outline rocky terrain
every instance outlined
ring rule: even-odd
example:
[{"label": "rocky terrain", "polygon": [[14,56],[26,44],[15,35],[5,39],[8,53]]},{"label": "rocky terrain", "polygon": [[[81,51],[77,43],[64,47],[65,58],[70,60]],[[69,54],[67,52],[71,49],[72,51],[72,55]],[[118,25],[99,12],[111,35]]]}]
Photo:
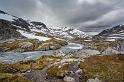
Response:
[{"label": "rocky terrain", "polygon": [[[0,19],[1,31],[3,27],[6,27],[6,29],[15,29],[16,32],[20,32],[20,29],[22,34],[24,32],[29,33],[33,35],[40,36],[55,37],[70,39],[74,38],[75,37],[83,37],[81,38],[86,37],[88,37],[88,35],[83,32],[79,30],[67,27],[54,27],[54,28],[46,26],[44,23],[40,22],[33,21],[29,20],[25,20],[21,18],[11,15],[3,11],[0,11]],[[9,35],[2,33],[0,34],[3,34],[5,37],[1,36],[1,40],[5,39],[4,38],[11,35],[11,37],[7,37],[10,38],[14,38],[13,34],[11,32],[13,32],[15,31],[7,30],[7,32],[11,31],[10,33],[10,35]],[[23,36],[25,36],[24,34]],[[5,24],[6,23],[8,24]]]},{"label": "rocky terrain", "polygon": [[36,39],[9,39],[5,41],[1,41],[0,44],[0,50],[3,52],[11,51],[16,52],[21,52],[36,51],[40,51],[55,50],[61,48],[63,46],[67,45],[68,43],[67,42],[63,40],[59,40],[54,38],[55,39],[51,39],[46,41],[40,41]]},{"label": "rocky terrain", "polygon": [[11,15],[5,12],[0,10],[0,82],[123,82],[124,80],[124,46],[123,34],[124,32],[124,25],[119,25],[109,29],[105,30],[97,35],[92,37],[81,31],[77,29],[75,29],[68,27],[62,27],[58,26],[54,27],[49,27],[43,23],[35,21],[27,20]]},{"label": "rocky terrain", "polygon": [[[67,43],[66,41],[75,38],[76,37],[83,38],[88,37],[90,36],[81,31],[76,29],[74,29],[67,27],[56,27],[52,28],[45,25],[44,23],[40,22],[33,21],[29,20],[25,20],[21,18],[11,15],[3,11],[0,11],[0,43],[0,51],[16,51],[23,52],[27,51],[42,50],[49,50],[58,49],[67,44]],[[65,41],[64,38],[65,39],[67,40]]]},{"label": "rocky terrain", "polygon": [[96,36],[105,38],[106,40],[110,41],[114,40],[112,41],[119,39],[124,39],[124,25],[118,25],[109,29],[104,30],[100,33],[97,35]]},{"label": "rocky terrain", "polygon": [[[40,58],[36,60],[21,61],[14,64],[0,64],[0,74],[3,76],[0,76],[0,81],[3,82],[24,82],[102,82],[100,81],[104,82],[108,81],[109,82],[123,82],[124,78],[124,69],[123,71],[124,63],[124,56],[122,55],[116,55],[112,54],[114,55],[94,56],[93,56],[86,58],[83,62],[82,60],[78,60],[78,61],[74,59],[70,61],[70,57],[66,58],[66,61],[64,57],[55,55],[47,56],[43,56]],[[73,58],[75,58],[74,55],[73,53]]]}]

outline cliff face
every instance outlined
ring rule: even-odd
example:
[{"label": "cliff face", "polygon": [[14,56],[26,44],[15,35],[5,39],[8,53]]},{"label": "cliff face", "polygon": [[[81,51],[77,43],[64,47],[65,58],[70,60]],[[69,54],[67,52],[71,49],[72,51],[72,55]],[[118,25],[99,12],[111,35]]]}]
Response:
[{"label": "cliff face", "polygon": [[14,26],[9,22],[1,19],[0,22],[0,40],[2,40],[14,38],[23,38],[23,37],[17,30],[16,32],[17,28],[17,27]]}]

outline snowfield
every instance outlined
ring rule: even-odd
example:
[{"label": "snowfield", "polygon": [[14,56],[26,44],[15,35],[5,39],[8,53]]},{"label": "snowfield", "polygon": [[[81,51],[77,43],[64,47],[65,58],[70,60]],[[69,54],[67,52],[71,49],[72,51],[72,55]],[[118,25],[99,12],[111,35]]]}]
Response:
[{"label": "snowfield", "polygon": [[0,19],[8,20],[9,21],[13,21],[14,17],[10,15],[6,14],[1,14],[0,12]]},{"label": "snowfield", "polygon": [[38,39],[40,41],[46,41],[51,39],[51,38],[40,36],[33,35],[33,33],[30,33],[20,30],[17,31],[19,32],[24,36],[30,39]]}]

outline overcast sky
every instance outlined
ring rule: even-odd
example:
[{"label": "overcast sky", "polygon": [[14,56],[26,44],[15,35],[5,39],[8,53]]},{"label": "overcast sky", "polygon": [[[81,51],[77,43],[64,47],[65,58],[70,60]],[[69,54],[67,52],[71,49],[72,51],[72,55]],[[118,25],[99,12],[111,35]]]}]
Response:
[{"label": "overcast sky", "polygon": [[76,28],[78,28],[85,31],[98,31],[105,28],[104,26],[112,25],[123,24],[124,24],[124,0],[0,0],[0,9],[8,12],[12,14],[23,18],[32,20],[41,21],[47,24],[48,25],[68,25],[73,26]]}]

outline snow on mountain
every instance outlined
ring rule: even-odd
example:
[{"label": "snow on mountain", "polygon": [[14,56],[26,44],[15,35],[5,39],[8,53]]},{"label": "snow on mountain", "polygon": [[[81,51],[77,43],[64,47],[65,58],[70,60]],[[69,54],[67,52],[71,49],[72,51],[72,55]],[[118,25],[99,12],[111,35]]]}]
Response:
[{"label": "snow on mountain", "polygon": [[100,33],[96,36],[102,37],[105,38],[106,38],[107,41],[115,41],[117,39],[124,39],[124,25],[118,25],[109,29],[104,30]]},{"label": "snow on mountain", "polygon": [[0,19],[2,19],[8,21],[13,21],[19,18],[15,16],[13,16],[5,12],[0,10]]},{"label": "snow on mountain", "polygon": [[24,36],[30,39],[38,39],[40,41],[45,41],[50,40],[50,38],[41,36],[36,36],[35,34],[27,32],[20,30],[17,31],[19,32]]},{"label": "snow on mountain", "polygon": [[[30,33],[30,37],[31,36],[38,39],[39,37],[50,36],[59,38],[70,39],[77,37],[83,38],[88,37],[90,36],[88,35],[83,32],[79,30],[68,27],[61,27],[59,26],[49,27],[44,24],[45,23],[28,20],[25,20],[21,18],[14,16],[11,15],[3,11],[0,11],[0,20],[3,21],[1,20],[10,21],[8,22],[12,25],[10,26],[13,26],[17,28],[17,30],[21,30],[26,31],[26,34],[23,34],[25,33],[21,31],[17,31],[21,34],[26,37],[28,36],[28,38]],[[42,33],[45,35],[41,36],[36,36],[36,33]]]},{"label": "snow on mountain", "polygon": [[53,35],[57,37],[61,37],[71,39],[75,37],[77,37],[84,38],[89,36],[83,32],[79,30],[68,27],[54,27],[56,28],[52,27],[47,27],[49,28],[49,32],[51,32],[48,34]]},{"label": "snow on mountain", "polygon": [[5,20],[12,21],[13,21],[13,17],[11,15],[5,14],[0,14],[0,18]]}]

